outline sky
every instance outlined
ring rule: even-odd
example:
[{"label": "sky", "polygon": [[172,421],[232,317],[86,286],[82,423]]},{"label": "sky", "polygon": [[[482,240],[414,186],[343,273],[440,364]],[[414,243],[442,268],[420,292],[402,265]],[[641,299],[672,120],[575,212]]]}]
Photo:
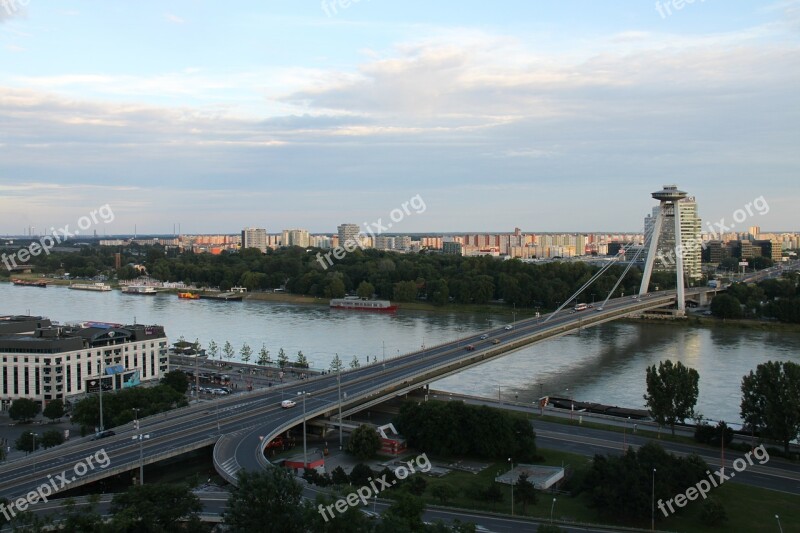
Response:
[{"label": "sky", "polygon": [[333,233],[339,223],[384,223],[413,198],[423,199],[424,209],[406,210],[391,232],[597,231],[642,231],[643,218],[655,204],[649,194],[670,183],[696,197],[703,221],[728,223],[737,211],[760,197],[770,208],[741,222],[774,231],[800,231],[800,1],[686,0],[613,2],[592,0],[481,1],[363,0],[156,1],[0,0],[0,235],[70,226],[106,204],[113,210],[113,220],[92,225],[96,233],[171,233],[178,223],[183,233],[233,233],[254,225],[275,233],[291,227]]}]

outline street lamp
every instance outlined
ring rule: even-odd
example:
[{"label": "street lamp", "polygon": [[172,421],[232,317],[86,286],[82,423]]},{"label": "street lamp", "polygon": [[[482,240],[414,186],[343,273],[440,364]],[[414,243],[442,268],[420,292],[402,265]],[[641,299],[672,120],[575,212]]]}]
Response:
[{"label": "street lamp", "polygon": [[342,416],[342,406],[341,383],[341,368],[337,373],[337,380],[339,403],[338,409],[339,429],[339,451],[343,450],[343,439]]},{"label": "street lamp", "polygon": [[132,436],[132,440],[138,440],[139,444],[140,458],[139,486],[144,485],[144,480],[143,465],[144,467],[143,458],[143,440],[151,438],[149,434],[144,434],[140,433],[137,435]]},{"label": "street lamp", "polygon": [[512,458],[508,458],[508,462],[510,463],[511,467],[510,476],[511,474],[511,515],[514,516],[514,470]]},{"label": "street lamp", "polygon": [[[35,452],[36,448],[36,438],[38,434],[31,432],[32,440],[32,450],[31,452],[32,456]],[[33,462],[33,471],[35,474],[36,470],[36,460],[34,455]]]},{"label": "street lamp", "polygon": [[654,531],[655,504],[654,493],[655,478],[656,472],[656,468],[653,468],[652,484],[651,501],[651,531]]},{"label": "street lamp", "polygon": [[782,527],[779,516],[778,514],[775,514],[775,517],[778,523],[779,527],[779,529],[780,533],[783,533]]},{"label": "street lamp", "polygon": [[[307,449],[306,426],[306,403],[305,403],[307,392],[302,390],[303,400],[303,456],[304,460],[303,469],[305,470],[307,467]],[[341,422],[340,425],[341,428]]]},{"label": "street lamp", "polygon": [[553,522],[553,519],[554,507],[556,503],[556,498],[554,497],[552,501],[550,517],[550,521],[552,525]]}]

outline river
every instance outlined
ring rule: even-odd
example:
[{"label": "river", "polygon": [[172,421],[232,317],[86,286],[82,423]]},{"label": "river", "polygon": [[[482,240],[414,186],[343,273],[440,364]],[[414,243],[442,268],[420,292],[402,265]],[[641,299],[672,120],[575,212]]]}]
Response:
[{"label": "river", "polygon": [[[163,324],[172,342],[181,336],[190,341],[197,339],[205,346],[212,339],[220,346],[230,340],[237,352],[246,341],[254,351],[254,360],[263,343],[274,361],[282,347],[292,361],[301,349],[314,368],[327,368],[337,352],[347,366],[356,355],[362,365],[394,356],[511,322],[511,311],[494,315],[399,310],[396,314],[388,314],[332,310],[325,306],[303,305],[256,301],[228,302],[178,299],[176,295],[136,296],[113,291],[104,293],[75,290],[54,286],[44,289],[0,283],[0,315],[15,314],[42,315],[59,322],[92,320],[105,322]],[[625,322],[606,324],[535,345],[435,383],[431,387],[453,392],[533,402],[541,393],[636,408],[644,408],[645,368],[668,358],[698,370],[700,377],[697,411],[710,419],[738,423],[741,377],[767,360],[790,360],[800,364],[800,332],[770,332],[729,328],[694,328],[668,325]]]}]

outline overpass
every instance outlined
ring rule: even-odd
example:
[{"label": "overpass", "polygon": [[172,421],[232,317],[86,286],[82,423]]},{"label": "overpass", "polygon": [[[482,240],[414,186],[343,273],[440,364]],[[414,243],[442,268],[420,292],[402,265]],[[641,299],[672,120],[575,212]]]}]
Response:
[{"label": "overpass", "polygon": [[[404,355],[376,364],[336,374],[329,374],[280,386],[243,393],[215,401],[213,406],[195,405],[140,420],[141,430],[134,431],[132,424],[115,428],[117,435],[100,440],[76,439],[50,450],[2,465],[0,469],[0,498],[19,498],[66,471],[69,488],[135,469],[141,463],[150,464],[214,444],[215,467],[226,480],[233,481],[239,469],[256,470],[267,464],[262,451],[270,439],[303,421],[301,393],[305,391],[306,418],[338,415],[340,388],[342,409],[363,409],[445,377],[541,341],[632,314],[675,304],[675,291],[663,291],[639,297],[609,299],[603,307],[575,313],[570,310],[518,321],[513,329],[500,328],[474,334],[437,346]],[[102,450],[109,457],[109,464],[104,468],[97,467],[79,475],[74,466]],[[289,398],[296,399],[297,407],[282,410],[279,402]],[[687,289],[687,296],[710,292],[715,289]],[[133,440],[137,433],[147,433],[151,438],[141,441]],[[475,349],[464,349],[471,344]]]}]

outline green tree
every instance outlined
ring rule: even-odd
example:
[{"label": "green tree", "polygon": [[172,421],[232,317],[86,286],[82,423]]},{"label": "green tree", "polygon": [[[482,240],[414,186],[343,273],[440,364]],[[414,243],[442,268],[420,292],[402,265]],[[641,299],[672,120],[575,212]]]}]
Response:
[{"label": "green tree", "polygon": [[346,448],[348,452],[363,460],[369,459],[375,456],[381,445],[380,438],[374,428],[366,424],[362,424],[352,432],[348,440]]},{"label": "green tree", "polygon": [[56,430],[47,430],[42,435],[42,446],[46,449],[62,444],[64,441],[64,435],[62,431]]},{"label": "green tree", "polygon": [[524,472],[520,474],[513,488],[515,496],[519,502],[523,504],[523,514],[527,514],[527,504],[535,504],[537,500],[535,487],[529,480],[529,476]]},{"label": "green tree", "polygon": [[224,522],[232,533],[248,533],[256,531],[267,533],[303,533],[305,529],[305,512],[302,497],[302,488],[288,471],[281,468],[274,467],[266,470],[251,473],[243,469],[239,471],[237,484],[232,487],[227,509],[224,514]]},{"label": "green tree", "polygon": [[424,527],[422,520],[422,514],[425,508],[424,502],[421,498],[405,492],[400,492],[395,500],[384,514],[384,526],[388,523],[391,529],[384,529],[387,531],[401,531],[405,529],[412,531],[421,531]]},{"label": "green tree", "polygon": [[271,364],[270,352],[266,348],[263,343],[259,353],[258,365],[267,365]]},{"label": "green tree", "polygon": [[11,419],[20,422],[26,422],[36,417],[36,415],[40,412],[41,407],[39,403],[27,398],[19,398],[14,400],[13,400],[9,409],[9,415]]},{"label": "green tree", "polygon": [[393,300],[400,302],[412,302],[416,300],[417,296],[417,284],[413,281],[401,281],[394,284],[393,295]]},{"label": "green tree", "polygon": [[331,473],[332,482],[336,485],[345,485],[349,484],[349,478],[344,470],[341,466],[337,466]]},{"label": "green tree", "polygon": [[278,354],[278,363],[280,367],[280,368],[284,368],[289,362],[288,356],[286,354],[283,348],[281,347]]},{"label": "green tree", "polygon": [[223,356],[228,359],[230,360],[234,357],[235,353],[234,349],[232,345],[227,339],[223,347]]},{"label": "green tree", "polygon": [[44,416],[52,421],[59,419],[64,416],[64,402],[60,399],[55,399],[48,402],[43,412]]},{"label": "green tree", "polygon": [[207,349],[208,353],[211,357],[213,359],[217,358],[219,354],[219,347],[216,342],[212,339],[209,343]]},{"label": "green tree", "polygon": [[357,288],[356,293],[361,298],[368,299],[372,297],[375,292],[375,287],[370,283],[366,281],[362,281]]},{"label": "green tree", "polygon": [[182,530],[198,531],[200,523],[198,513],[203,509],[199,499],[188,486],[179,484],[146,484],[133,486],[123,493],[116,494],[111,503],[113,531],[139,531],[162,532]]},{"label": "green tree", "polygon": [[726,294],[719,294],[713,298],[710,307],[710,309],[713,315],[719,318],[728,319],[737,319],[742,318],[743,314],[740,302],[737,298]]},{"label": "green tree", "polygon": [[439,500],[442,505],[446,505],[450,501],[457,496],[457,490],[450,485],[445,483],[434,485],[431,489],[431,495],[435,498]]},{"label": "green tree", "polygon": [[741,380],[742,399],[740,409],[741,417],[748,426],[755,428],[763,435],[783,443],[785,452],[789,453],[789,443],[800,436],[800,365],[789,361],[783,362],[770,361],[758,365],[755,372],[752,371]]},{"label": "green tree", "polygon": [[358,358],[357,355],[354,355],[353,358],[350,363],[350,368],[355,369],[360,367],[360,363]]},{"label": "green tree", "polygon": [[331,496],[317,495],[314,505],[309,507],[305,521],[306,531],[310,531],[322,533],[364,533],[372,531],[369,519],[357,506],[348,506],[344,512],[340,513],[333,506],[332,510],[325,507],[334,505],[336,500]]},{"label": "green tree", "polygon": [[350,484],[356,487],[369,485],[370,478],[374,478],[375,474],[370,467],[362,463],[357,463],[351,470],[349,476]]},{"label": "green tree", "polygon": [[332,372],[341,372],[343,369],[343,363],[341,359],[338,355],[338,353],[336,353],[334,358],[331,362],[329,367]]},{"label": "green tree", "polygon": [[187,392],[189,384],[187,376],[183,371],[177,370],[173,370],[163,375],[160,381],[161,384],[169,387],[181,394],[185,394]]},{"label": "green tree", "polygon": [[40,447],[41,443],[41,437],[32,432],[28,431],[21,434],[15,441],[15,449],[29,453],[34,451]]},{"label": "green tree", "polygon": [[249,363],[250,359],[252,355],[252,349],[247,343],[243,343],[242,347],[240,351],[240,358],[245,364]]},{"label": "green tree", "polygon": [[674,436],[676,423],[694,416],[694,411],[699,391],[698,387],[699,375],[696,370],[686,367],[680,362],[673,364],[670,359],[659,363],[658,367],[654,365],[646,370],[647,393],[644,397],[647,407],[654,418],[660,425],[669,425]]},{"label": "green tree", "polygon": [[712,497],[710,497],[702,504],[700,521],[705,525],[711,527],[717,527],[722,525],[727,519],[727,515],[725,509],[719,501]]},{"label": "green tree", "polygon": [[295,366],[299,368],[308,368],[309,364],[307,359],[303,353],[302,351],[298,351]]}]

